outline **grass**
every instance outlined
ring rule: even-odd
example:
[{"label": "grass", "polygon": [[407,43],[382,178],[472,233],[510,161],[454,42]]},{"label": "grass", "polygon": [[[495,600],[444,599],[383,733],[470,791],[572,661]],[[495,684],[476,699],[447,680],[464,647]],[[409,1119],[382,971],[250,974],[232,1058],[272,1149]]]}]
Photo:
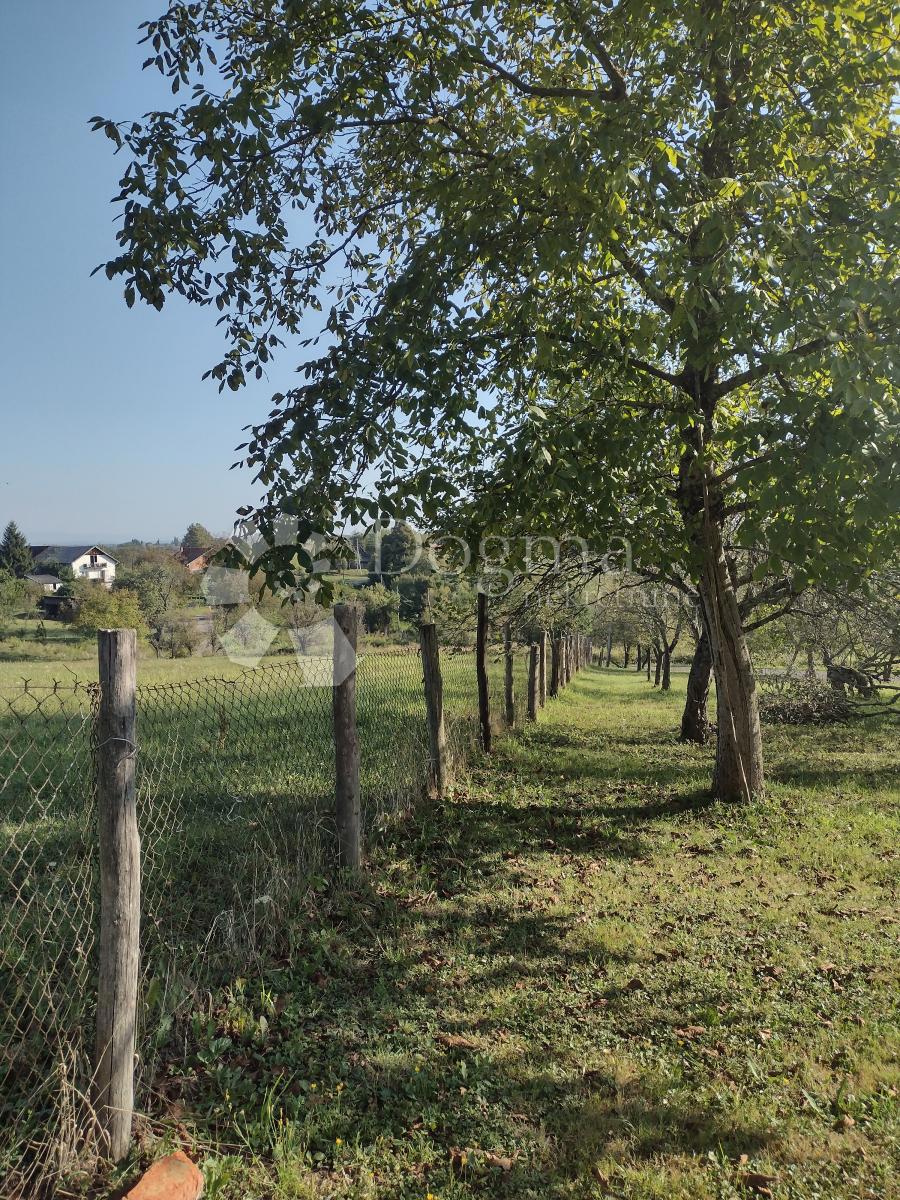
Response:
[{"label": "grass", "polygon": [[[142,845],[143,1009],[137,1045],[146,1083],[156,1054],[182,1022],[184,1011],[248,962],[266,961],[283,943],[282,928],[297,899],[322,878],[332,853],[333,753],[330,687],[304,687],[296,663],[284,657],[256,671],[241,670],[221,659],[198,661],[208,673],[170,672],[149,683],[142,670],[138,698],[138,821]],[[97,842],[91,796],[90,691],[69,686],[48,692],[33,683],[31,690],[0,689],[0,891],[7,915],[0,925],[0,1177],[45,1154],[29,1146],[60,1141],[74,1090],[83,1089],[93,1016],[97,913]],[[357,673],[362,798],[368,836],[376,842],[425,783],[427,756],[421,665],[415,652],[364,655]],[[474,732],[475,686],[472,654],[444,657],[445,694],[454,744],[464,749]],[[523,692],[524,653],[517,658],[519,695]],[[171,664],[193,668],[195,659]]]},{"label": "grass", "polygon": [[[500,740],[490,762],[480,761],[444,804],[423,803],[375,854],[366,880],[352,888],[315,883],[285,920],[281,961],[230,981],[169,1043],[151,1110],[140,1126],[139,1159],[179,1143],[203,1160],[209,1198],[243,1200],[474,1200],[481,1197],[723,1200],[756,1195],[808,1200],[895,1196],[900,1075],[896,1004],[898,779],[895,728],[769,729],[769,797],[751,810],[710,804],[706,794],[711,752],[676,742],[680,683],[669,696],[650,691],[636,675],[584,672],[521,738]],[[135,1174],[135,1160],[119,1174],[122,1184]]]}]

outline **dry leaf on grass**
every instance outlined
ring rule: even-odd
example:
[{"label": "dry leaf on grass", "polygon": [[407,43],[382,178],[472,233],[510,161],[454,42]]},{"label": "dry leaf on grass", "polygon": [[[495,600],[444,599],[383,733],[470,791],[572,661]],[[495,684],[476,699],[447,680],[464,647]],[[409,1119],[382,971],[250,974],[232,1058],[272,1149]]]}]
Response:
[{"label": "dry leaf on grass", "polygon": [[776,1181],[777,1177],[751,1171],[741,1173],[738,1177],[739,1184],[746,1190],[755,1195],[766,1197],[773,1196],[772,1186]]},{"label": "dry leaf on grass", "polygon": [[479,1048],[478,1043],[462,1035],[439,1033],[434,1034],[435,1040],[445,1046],[452,1049],[475,1050]]}]

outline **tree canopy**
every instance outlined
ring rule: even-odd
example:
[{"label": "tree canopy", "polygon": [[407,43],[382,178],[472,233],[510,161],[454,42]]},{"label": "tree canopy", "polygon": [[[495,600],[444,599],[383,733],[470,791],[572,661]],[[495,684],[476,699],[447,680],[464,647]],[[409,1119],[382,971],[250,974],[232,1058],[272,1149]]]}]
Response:
[{"label": "tree canopy", "polygon": [[198,551],[208,550],[220,541],[202,523],[191,522],[181,540],[181,546],[183,550]]},{"label": "tree canopy", "polygon": [[[728,570],[724,524],[740,511],[747,538],[799,578],[851,575],[895,543],[898,492],[893,237],[898,163],[891,109],[898,67],[890,13],[879,3],[615,0],[601,7],[579,1],[396,5],[259,0],[252,6],[207,0],[173,6],[146,27],[149,61],[190,99],[134,123],[95,122],[129,157],[121,188],[120,252],[105,268],[124,282],[125,298],[161,306],[170,291],[219,311],[228,347],[210,375],[233,390],[262,372],[286,336],[305,343],[304,380],[282,396],[244,449],[267,494],[255,518],[264,529],[287,511],[298,518],[298,540],[346,522],[405,517],[431,527],[462,509],[476,529],[572,524],[595,538],[625,524],[642,552],[689,563],[711,633],[729,781],[719,792],[757,794],[763,782],[751,668]],[[276,546],[264,564],[275,579],[293,570],[293,547]]]},{"label": "tree canopy", "polygon": [[5,528],[2,540],[0,544],[0,567],[19,579],[23,578],[33,570],[33,559],[30,548],[23,534],[14,521],[10,521]]}]

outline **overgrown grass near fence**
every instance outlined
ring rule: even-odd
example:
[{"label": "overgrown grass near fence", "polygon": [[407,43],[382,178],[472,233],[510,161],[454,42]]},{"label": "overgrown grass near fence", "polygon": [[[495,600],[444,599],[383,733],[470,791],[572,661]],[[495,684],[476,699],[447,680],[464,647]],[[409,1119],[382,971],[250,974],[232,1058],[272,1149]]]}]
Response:
[{"label": "overgrown grass near fence", "polygon": [[[143,878],[139,1101],[147,1102],[157,1056],[183,1032],[178,1019],[235,968],[281,953],[286,909],[315,884],[331,854],[334,769],[330,686],[308,687],[298,664],[285,662],[245,671],[160,684],[138,682],[137,798]],[[0,1019],[0,1194],[36,1195],[39,1182],[66,1175],[90,1141],[89,1101],[99,904],[91,742],[97,685],[68,684],[2,689],[0,699]],[[358,723],[365,832],[369,842],[387,831],[395,814],[428,784],[428,749],[420,657],[410,652],[362,655],[358,665]],[[472,652],[442,655],[448,738],[458,762],[478,739],[477,690]],[[517,724],[525,709],[526,650],[518,647],[515,658]],[[502,713],[502,657],[495,651],[489,661],[493,710]]]}]

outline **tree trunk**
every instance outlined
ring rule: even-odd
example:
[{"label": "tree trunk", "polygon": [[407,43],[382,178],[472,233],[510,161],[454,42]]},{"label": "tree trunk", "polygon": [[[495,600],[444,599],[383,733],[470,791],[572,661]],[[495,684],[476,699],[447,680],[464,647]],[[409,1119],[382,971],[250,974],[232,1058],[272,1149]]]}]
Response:
[{"label": "tree trunk", "polygon": [[[680,462],[679,497],[682,514],[694,553],[698,576],[697,583],[710,642],[717,697],[717,745],[712,794],[724,801],[750,801],[760,797],[764,789],[763,753],[757,691],[749,649],[722,540],[724,501],[715,481],[704,467],[701,434],[697,428],[687,431],[689,445]],[[704,398],[707,413],[712,410],[708,400]]]},{"label": "tree trunk", "polygon": [[623,643],[623,669],[627,670],[630,663],[630,659],[631,647],[629,643]]},{"label": "tree trunk", "polygon": [[661,691],[669,691],[671,688],[671,651],[668,645],[664,645],[662,656],[662,668]]},{"label": "tree trunk", "polygon": [[809,680],[813,681],[817,678],[813,647],[811,646],[807,646],[806,651],[806,658],[807,662],[806,671],[806,675]]},{"label": "tree trunk", "polygon": [[764,786],[762,744],[756,684],[736,597],[725,558],[719,526],[710,519],[704,522],[706,538],[705,557],[699,582],[699,589],[710,639],[717,698],[717,746],[713,785],[714,796],[725,801],[748,801],[761,797]]},{"label": "tree trunk", "polygon": [[651,676],[651,647],[648,646],[646,650],[645,667],[646,665],[646,678],[647,682],[650,682]]},{"label": "tree trunk", "polygon": [[708,636],[704,628],[698,641],[692,661],[687,684],[687,695],[681,723],[681,741],[704,745],[708,742],[711,731],[707,710],[708,697],[712,668],[711,650]]},{"label": "tree trunk", "polygon": [[662,664],[663,656],[661,647],[653,646],[654,662],[654,687],[659,687],[661,682]]}]

